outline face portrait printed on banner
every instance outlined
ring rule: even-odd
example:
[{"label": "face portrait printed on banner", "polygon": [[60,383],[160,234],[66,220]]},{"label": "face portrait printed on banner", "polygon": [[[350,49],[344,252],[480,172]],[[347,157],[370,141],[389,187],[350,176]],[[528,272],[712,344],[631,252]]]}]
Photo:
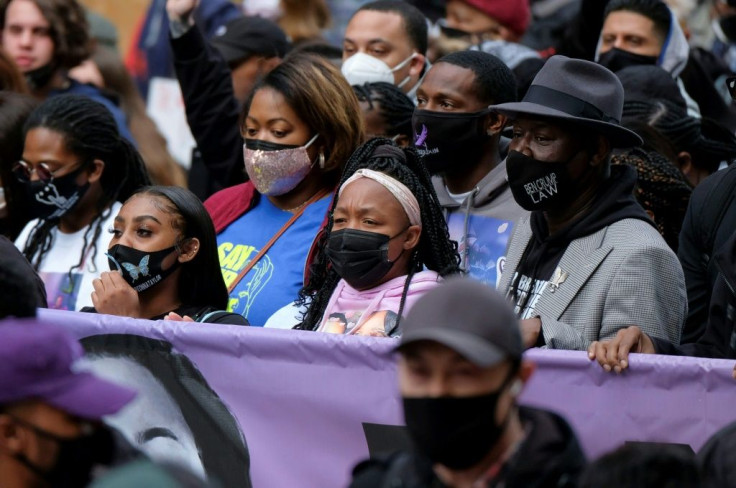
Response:
[{"label": "face portrait printed on banner", "polygon": [[236,419],[189,358],[174,351],[169,342],[135,335],[112,334],[86,337],[80,341],[86,351],[85,366],[100,376],[138,390],[138,395],[132,403],[115,415],[105,418],[105,422],[119,430],[131,444],[156,461],[172,462],[183,466],[201,477],[216,481],[225,486],[251,487],[249,467],[250,461],[247,444]]}]

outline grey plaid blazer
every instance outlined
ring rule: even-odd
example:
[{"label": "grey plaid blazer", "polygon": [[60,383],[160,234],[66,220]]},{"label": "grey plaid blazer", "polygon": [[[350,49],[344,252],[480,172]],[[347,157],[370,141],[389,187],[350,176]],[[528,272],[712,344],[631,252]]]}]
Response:
[{"label": "grey plaid blazer", "polygon": [[[547,285],[536,304],[535,315],[540,315],[545,342],[547,348],[585,350],[592,341],[613,338],[619,329],[636,324],[649,335],[679,344],[682,325],[687,314],[687,299],[683,271],[676,256],[653,226],[638,219],[623,219],[588,236],[572,241],[557,266],[569,275],[556,287]],[[528,215],[519,222],[509,242],[506,261],[498,289],[508,295],[512,280],[522,255],[532,236]]]}]

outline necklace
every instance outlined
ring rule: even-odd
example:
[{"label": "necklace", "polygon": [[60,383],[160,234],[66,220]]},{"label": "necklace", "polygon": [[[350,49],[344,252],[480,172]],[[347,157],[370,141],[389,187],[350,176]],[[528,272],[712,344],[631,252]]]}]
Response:
[{"label": "necklace", "polygon": [[296,213],[309,204],[319,199],[320,198],[315,198],[318,194],[323,193],[323,190],[319,190],[309,197],[309,198],[299,205],[295,207],[287,209],[284,210],[291,213]]}]

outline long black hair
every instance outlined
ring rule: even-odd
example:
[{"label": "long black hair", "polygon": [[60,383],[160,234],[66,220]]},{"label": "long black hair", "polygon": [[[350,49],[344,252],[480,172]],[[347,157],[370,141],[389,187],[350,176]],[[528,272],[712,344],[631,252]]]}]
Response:
[{"label": "long black hair", "polygon": [[179,297],[183,305],[192,306],[209,306],[224,310],[227,306],[228,294],[220,268],[214,224],[204,206],[196,195],[187,189],[171,186],[149,186],[138,190],[134,195],[149,195],[163,198],[167,203],[161,210],[175,217],[173,221],[175,229],[181,232],[183,241],[189,238],[197,238],[200,244],[198,253],[191,261],[182,265],[179,281]]},{"label": "long black hair", "polygon": [[[79,261],[70,271],[83,265],[87,252],[92,251],[92,263],[98,251],[96,244],[103,230],[101,225],[110,216],[112,202],[125,201],[141,186],[149,185],[150,181],[143,162],[136,148],[120,134],[114,119],[105,106],[87,97],[76,95],[63,95],[50,98],[32,112],[24,127],[24,139],[31,129],[46,128],[61,135],[68,151],[75,154],[87,165],[92,165],[95,159],[102,160],[105,164],[100,181],[102,189],[101,197],[96,203],[96,216],[84,233],[84,242]],[[24,254],[37,270],[53,243],[51,231],[58,225],[58,220],[39,220],[38,224],[33,228],[23,250]]]},{"label": "long black hair", "polygon": [[[360,146],[348,160],[338,188],[359,169],[365,168],[384,173],[396,179],[408,187],[419,203],[422,223],[422,230],[418,244],[411,257],[410,267],[401,301],[398,321],[400,321],[407,290],[413,274],[425,268],[435,271],[442,276],[458,273],[460,260],[457,250],[457,243],[450,240],[448,228],[429,174],[414,148],[399,148],[391,139],[375,138]],[[328,217],[328,224],[318,242],[318,250],[310,271],[309,279],[300,292],[297,304],[301,306],[309,305],[297,329],[316,330],[326,309],[329,300],[340,279],[339,275],[332,269],[325,251],[333,224],[333,214],[338,201],[335,196]],[[396,151],[381,151],[380,155],[374,154],[380,146],[389,146]]]}]

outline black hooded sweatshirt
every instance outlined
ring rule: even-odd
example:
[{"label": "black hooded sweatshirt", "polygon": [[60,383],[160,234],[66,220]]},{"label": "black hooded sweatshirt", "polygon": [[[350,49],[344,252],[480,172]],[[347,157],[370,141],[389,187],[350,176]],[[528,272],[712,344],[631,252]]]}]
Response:
[{"label": "black hooded sweatshirt", "polygon": [[[637,179],[637,173],[633,167],[614,165],[611,169],[610,177],[602,184],[588,212],[576,220],[571,222],[554,234],[550,236],[543,211],[532,211],[530,218],[530,224],[533,236],[525,250],[511,285],[511,295],[515,300],[517,312],[521,318],[529,318],[534,316],[534,305],[546,283],[552,279],[556,268],[567,248],[572,241],[592,234],[607,226],[624,219],[630,218],[642,220],[649,223],[654,227],[654,223],[635,198],[634,191]],[[530,295],[529,289],[537,292]]]}]

